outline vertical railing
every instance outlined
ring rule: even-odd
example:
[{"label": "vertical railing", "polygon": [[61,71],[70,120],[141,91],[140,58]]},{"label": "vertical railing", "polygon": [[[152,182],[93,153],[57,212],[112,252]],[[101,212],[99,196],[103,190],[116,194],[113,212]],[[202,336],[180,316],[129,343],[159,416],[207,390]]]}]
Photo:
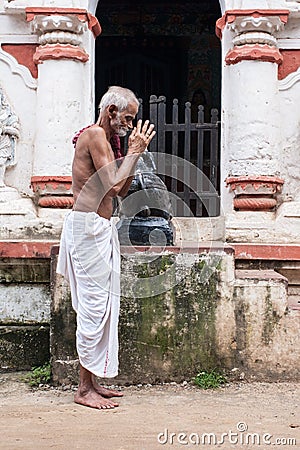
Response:
[{"label": "vertical railing", "polygon": [[[201,170],[202,173],[203,171],[203,166],[204,160],[203,156],[204,140],[204,129],[196,126],[197,134],[197,168]],[[198,113],[197,117],[198,123],[197,125],[199,125],[203,127],[204,121],[204,108],[201,104],[198,107]],[[203,205],[201,201],[196,201],[196,216],[202,216],[203,212]],[[198,177],[201,178],[197,180],[197,185],[199,193],[200,192],[202,192],[204,188],[203,183],[202,177]]]},{"label": "vertical railing", "polygon": [[[184,165],[183,173],[179,174],[176,164],[172,165],[171,177],[164,177],[166,168],[162,166],[164,160],[160,158],[160,166],[157,173],[166,183],[168,188],[178,199],[176,210],[176,215],[216,216],[220,214],[219,187],[219,130],[218,109],[211,109],[211,120],[208,124],[204,120],[204,106],[198,105],[197,122],[192,123],[191,103],[186,101],[184,111],[184,121],[180,124],[179,117],[179,107],[177,98],[173,100],[171,119],[171,123],[167,123],[166,97],[151,95],[149,102],[149,116],[150,122],[155,124],[156,134],[149,146],[149,151],[171,154],[185,159],[197,167],[197,180],[193,180],[193,185],[197,184],[197,192],[193,192],[190,188],[191,180],[190,165]],[[142,101],[137,118],[143,118],[143,103]],[[182,179],[182,175],[186,183],[178,182],[178,178]]]}]

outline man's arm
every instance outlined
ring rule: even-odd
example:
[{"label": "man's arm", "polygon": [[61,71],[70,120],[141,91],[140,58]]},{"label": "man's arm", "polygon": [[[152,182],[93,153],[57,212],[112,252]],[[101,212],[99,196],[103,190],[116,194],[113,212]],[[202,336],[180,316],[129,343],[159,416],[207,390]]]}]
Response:
[{"label": "man's arm", "polygon": [[127,194],[130,188],[132,182],[134,178],[134,176],[128,177],[124,185],[120,191],[118,195],[121,197],[125,197]]},{"label": "man's arm", "polygon": [[142,121],[139,120],[136,128],[134,128],[129,138],[128,145],[128,152],[119,168],[116,169],[115,161],[111,159],[108,144],[104,130],[101,128],[91,130],[91,138],[89,144],[89,150],[95,167],[98,173],[106,195],[113,197],[120,195],[125,195],[129,188],[132,180],[135,174],[135,167],[140,155],[147,147],[155,134],[153,130],[154,126],[150,125],[148,120],[142,127]]}]

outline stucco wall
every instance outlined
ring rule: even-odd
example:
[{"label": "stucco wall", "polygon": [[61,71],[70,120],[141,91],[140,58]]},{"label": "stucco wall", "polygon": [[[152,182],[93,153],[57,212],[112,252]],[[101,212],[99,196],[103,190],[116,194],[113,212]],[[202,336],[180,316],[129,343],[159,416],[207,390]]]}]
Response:
[{"label": "stucco wall", "polygon": [[[218,367],[227,371],[236,368],[249,379],[264,380],[269,379],[278,380],[298,378],[299,370],[298,364],[299,350],[297,342],[299,311],[290,310],[287,297],[287,279],[274,271],[240,270],[234,274],[233,254],[224,252],[218,253],[184,255],[193,263],[183,268],[175,264],[183,256],[170,253],[141,255],[137,254],[123,254],[122,269],[124,276],[119,327],[120,349],[120,373],[117,381],[123,383],[145,383],[170,380],[181,381],[193,376],[196,372]],[[78,379],[78,361],[75,346],[75,315],[71,308],[69,288],[61,276],[54,276],[52,295],[51,349],[54,380],[58,383],[72,383]],[[178,282],[171,286],[167,282],[170,278],[165,276],[165,289],[156,295],[149,294],[153,291],[153,282],[158,273],[162,277],[175,266],[174,278],[178,277]],[[56,256],[52,262],[52,270],[54,275],[56,262]],[[138,283],[143,284],[143,290],[136,290]],[[180,278],[180,271],[186,275]]]},{"label": "stucco wall", "polygon": [[[0,49],[0,85],[3,90],[12,109],[19,118],[20,126],[20,137],[17,144],[17,149],[16,164],[12,167],[7,169],[6,178],[7,185],[14,187],[22,194],[29,195],[33,192],[30,189],[30,180],[32,173],[34,139],[36,131],[35,127],[36,119],[36,92],[37,80],[33,78],[28,68],[23,65],[18,64],[17,60],[10,54]],[[0,13],[0,40],[1,44],[15,44],[23,42],[33,44],[38,40],[31,36],[29,26],[24,19],[18,16],[8,16]]]}]

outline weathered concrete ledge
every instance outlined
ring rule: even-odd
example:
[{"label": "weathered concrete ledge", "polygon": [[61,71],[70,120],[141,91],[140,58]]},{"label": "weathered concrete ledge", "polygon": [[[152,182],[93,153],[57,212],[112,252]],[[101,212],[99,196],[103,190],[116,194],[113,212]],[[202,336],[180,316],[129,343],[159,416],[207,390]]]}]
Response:
[{"label": "weathered concrete ledge", "polygon": [[[300,255],[298,245],[233,244],[229,246],[217,241],[193,243],[189,241],[173,247],[162,248],[136,247],[122,248],[122,282],[123,290],[119,328],[120,332],[120,382],[154,382],[161,379],[178,380],[194,375],[195,371],[216,367],[227,369],[238,367],[250,378],[261,379],[296,379],[299,374],[299,335]],[[56,382],[67,382],[76,381],[78,364],[75,346],[75,315],[71,306],[69,289],[62,278],[56,277],[55,270],[58,245],[53,246],[51,270],[52,299],[50,304],[50,251],[53,241],[38,241],[34,242],[16,241],[12,244],[2,241],[0,248],[1,259],[0,264],[0,366],[2,370],[25,370],[34,365],[41,365],[49,359],[49,342],[54,375]],[[49,323],[51,330],[51,337],[49,341]]]},{"label": "weathered concrete ledge", "polygon": [[[14,258],[1,258],[0,263],[0,370],[29,370],[34,366],[39,366],[49,361],[50,356],[49,343],[50,325],[50,273],[49,260],[35,257],[25,258],[18,258],[16,254]],[[30,251],[30,246],[22,245],[23,251]]]},{"label": "weathered concrete ledge", "polygon": [[[169,380],[179,381],[191,377],[200,371],[218,368],[228,370],[237,367],[250,379],[265,380],[296,379],[299,375],[299,350],[296,346],[300,318],[299,311],[289,311],[287,300],[287,279],[274,271],[234,271],[234,260],[232,252],[216,250],[182,254],[169,248],[167,252],[156,253],[134,252],[132,247],[128,253],[123,253],[122,261],[123,285],[119,326],[120,348],[120,371],[116,381],[120,383],[152,383]],[[75,346],[75,315],[72,311],[69,288],[63,279],[55,274],[57,249],[52,256],[52,271],[53,279],[51,325],[51,353],[54,381],[58,383],[73,383],[78,381],[77,374],[78,363]]]},{"label": "weathered concrete ledge", "polygon": [[[218,267],[226,254],[217,250],[213,253],[196,253],[189,252],[183,255],[169,249],[161,253],[147,253],[147,248],[134,253],[131,247],[127,253],[123,247],[122,256],[122,294],[119,326],[120,346],[120,374],[117,381],[125,383],[154,382],[188,377],[193,375],[202,367],[213,368],[220,365],[220,360],[215,343],[216,336],[215,327],[215,318],[219,295],[217,291]],[[75,315],[72,309],[69,288],[63,278],[55,273],[57,249],[53,249],[51,271],[53,279],[52,290],[51,325],[51,351],[54,382],[68,383],[77,382],[75,338]]]},{"label": "weathered concrete ledge", "polygon": [[49,361],[50,357],[49,342],[49,325],[26,325],[24,326],[9,325],[5,326],[0,326],[0,370],[6,371],[17,370],[29,370],[35,366],[39,366]]},{"label": "weathered concrete ledge", "polygon": [[281,380],[290,379],[299,380],[300,372],[299,362],[300,358],[299,332],[300,318],[300,310],[288,308],[287,293],[288,279],[273,270],[238,270],[236,274],[236,279],[234,284],[232,301],[234,305],[235,325],[236,329],[235,340],[237,366],[244,369],[244,371],[257,379],[266,380]]}]

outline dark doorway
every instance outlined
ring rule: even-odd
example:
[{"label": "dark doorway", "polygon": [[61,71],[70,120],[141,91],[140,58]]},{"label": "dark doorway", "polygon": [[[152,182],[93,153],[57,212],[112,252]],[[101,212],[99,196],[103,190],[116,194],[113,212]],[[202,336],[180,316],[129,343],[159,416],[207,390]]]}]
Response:
[{"label": "dark doorway", "polygon": [[[104,0],[99,3],[96,14],[102,28],[102,34],[96,39],[95,54],[95,108],[96,112],[101,97],[110,85],[119,85],[130,88],[143,102],[142,118],[146,119],[150,117],[149,99],[151,95],[166,97],[166,123],[172,123],[172,99],[178,99],[178,123],[185,123],[186,102],[190,102],[191,120],[195,125],[199,122],[198,105],[204,105],[202,122],[211,123],[211,110],[215,108],[220,111],[221,85],[221,44],[215,33],[215,23],[221,14],[219,0],[207,0],[200,2],[190,0],[180,1],[166,1],[154,0],[135,2],[128,0]],[[199,154],[200,146],[196,145],[196,131],[191,131],[190,142],[188,151],[183,151],[184,145],[178,145],[178,150],[174,149],[173,141],[167,130],[162,147],[164,152],[174,154],[187,159],[209,177],[214,187],[219,191],[219,142],[216,141],[217,149],[212,159],[212,142],[207,138],[208,132],[203,130],[203,140]],[[204,208],[191,198],[190,205],[194,215],[207,215]]]},{"label": "dark doorway", "polygon": [[208,0],[200,2],[188,0],[175,2],[154,0],[135,2],[128,0],[101,0],[98,5],[96,15],[102,27],[102,34],[96,39],[95,54],[95,98],[97,106],[101,97],[110,85],[118,84],[131,89],[147,104],[151,95],[163,95],[170,99],[177,98],[181,106],[187,101],[194,103],[201,97],[201,102],[207,110],[220,107],[221,75],[221,45],[215,34],[215,23],[221,14],[218,0]]},{"label": "dark doorway", "polygon": [[96,92],[104,92],[109,85],[118,85],[125,86],[134,91],[138,98],[148,100],[153,93],[163,94],[169,98],[182,98],[185,94],[187,82],[186,70],[187,66],[187,43],[185,38],[171,37],[166,37],[162,40],[160,37],[144,38],[136,38],[112,36],[114,37],[103,37],[99,42],[97,54],[96,71]]}]

